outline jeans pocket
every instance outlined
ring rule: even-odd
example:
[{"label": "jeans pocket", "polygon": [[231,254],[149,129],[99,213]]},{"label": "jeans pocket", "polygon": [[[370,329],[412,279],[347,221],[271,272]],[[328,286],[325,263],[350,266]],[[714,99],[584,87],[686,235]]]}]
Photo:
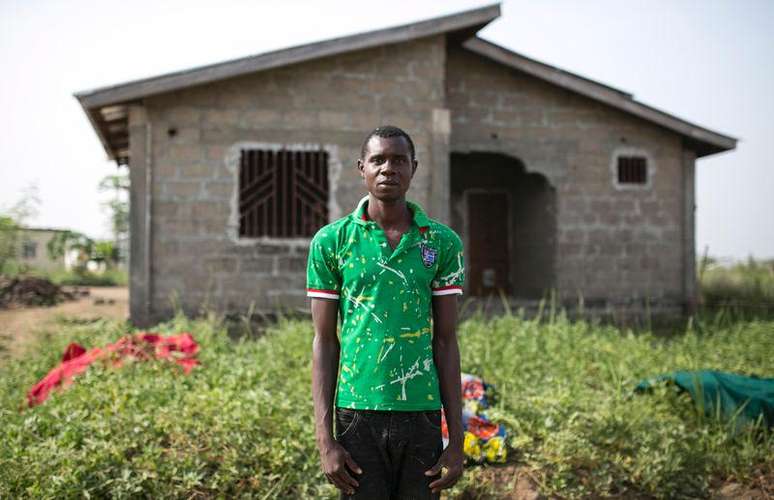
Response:
[{"label": "jeans pocket", "polygon": [[336,433],[337,439],[341,438],[355,429],[361,417],[360,412],[351,409],[341,408],[337,408],[335,413],[336,417]]},{"label": "jeans pocket", "polygon": [[425,411],[421,413],[426,426],[432,431],[436,432],[441,430],[441,410],[432,410],[430,411]]}]

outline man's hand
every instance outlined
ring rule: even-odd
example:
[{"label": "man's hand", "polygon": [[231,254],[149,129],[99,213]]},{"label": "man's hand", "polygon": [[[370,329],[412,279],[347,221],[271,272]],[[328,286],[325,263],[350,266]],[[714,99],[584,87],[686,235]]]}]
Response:
[{"label": "man's hand", "polygon": [[433,356],[438,373],[441,396],[448,430],[449,444],[440,457],[437,464],[425,473],[428,477],[436,475],[445,467],[446,472],[442,477],[434,481],[429,485],[434,493],[454,485],[462,475],[464,455],[463,450],[464,434],[462,424],[460,357],[456,334],[457,308],[457,295],[433,296]]},{"label": "man's hand", "polygon": [[462,475],[463,471],[463,463],[464,457],[462,447],[453,446],[448,446],[443,452],[438,461],[432,468],[425,472],[425,476],[434,476],[438,474],[445,468],[446,472],[442,477],[432,482],[429,486],[433,493],[438,493],[440,490],[452,487],[459,479]]},{"label": "man's hand", "polygon": [[354,489],[358,486],[358,482],[351,476],[350,471],[362,475],[362,471],[349,454],[338,442],[333,441],[329,444],[320,447],[320,453],[322,469],[328,480],[344,493],[350,495],[354,494]]},{"label": "man's hand", "polygon": [[333,404],[339,360],[340,346],[336,330],[338,307],[338,300],[313,298],[311,306],[315,335],[313,342],[312,390],[314,405],[316,434],[322,469],[327,479],[343,492],[352,495],[358,483],[349,472],[361,474],[361,470],[344,448],[332,438],[332,416],[335,411]]}]

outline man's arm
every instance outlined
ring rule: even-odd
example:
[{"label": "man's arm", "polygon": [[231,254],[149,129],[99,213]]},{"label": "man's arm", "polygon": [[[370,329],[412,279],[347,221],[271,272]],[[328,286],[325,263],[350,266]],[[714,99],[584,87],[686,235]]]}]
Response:
[{"label": "man's arm", "polygon": [[461,476],[463,471],[463,445],[464,435],[462,426],[460,357],[456,333],[457,313],[457,295],[441,295],[432,297],[433,321],[433,353],[435,365],[438,373],[442,403],[444,408],[449,437],[449,443],[436,465],[425,473],[430,476],[440,473],[443,466],[447,468],[446,474],[431,483],[430,488],[435,492],[453,486]]},{"label": "man's arm", "polygon": [[322,469],[328,479],[340,490],[352,495],[358,484],[346,468],[359,474],[363,473],[346,450],[334,439],[333,428],[334,396],[338,371],[340,348],[337,331],[338,300],[311,298],[311,309],[314,328],[313,351],[312,385],[315,419],[315,429],[318,449],[320,453]]}]

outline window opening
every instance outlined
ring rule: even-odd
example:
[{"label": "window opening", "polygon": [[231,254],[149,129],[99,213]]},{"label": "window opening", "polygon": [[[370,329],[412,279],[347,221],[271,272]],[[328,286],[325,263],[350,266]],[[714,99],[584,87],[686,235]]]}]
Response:
[{"label": "window opening", "polygon": [[36,256],[37,244],[33,241],[24,241],[22,249],[23,258],[28,259],[34,259]]},{"label": "window opening", "polygon": [[311,237],[322,226],[328,222],[328,154],[323,151],[308,151],[243,149],[240,156],[239,179],[239,237]]},{"label": "window opening", "polygon": [[647,184],[647,161],[645,157],[637,156],[619,156],[617,160],[618,172],[618,184]]}]

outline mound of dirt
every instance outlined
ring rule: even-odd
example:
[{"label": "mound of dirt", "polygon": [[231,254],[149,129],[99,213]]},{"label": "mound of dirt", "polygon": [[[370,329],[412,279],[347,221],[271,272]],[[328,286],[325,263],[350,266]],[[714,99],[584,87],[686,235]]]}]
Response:
[{"label": "mound of dirt", "polygon": [[741,481],[733,476],[729,477],[722,481],[717,481],[713,487],[714,491],[710,498],[713,500],[734,500],[738,499],[751,500],[765,500],[774,498],[774,462],[770,462],[754,467],[746,480]]},{"label": "mound of dirt", "polygon": [[74,294],[64,291],[60,286],[55,284],[48,279],[28,276],[29,277],[5,278],[0,276],[0,308],[7,308],[37,306],[52,306],[66,300],[74,300]]}]

